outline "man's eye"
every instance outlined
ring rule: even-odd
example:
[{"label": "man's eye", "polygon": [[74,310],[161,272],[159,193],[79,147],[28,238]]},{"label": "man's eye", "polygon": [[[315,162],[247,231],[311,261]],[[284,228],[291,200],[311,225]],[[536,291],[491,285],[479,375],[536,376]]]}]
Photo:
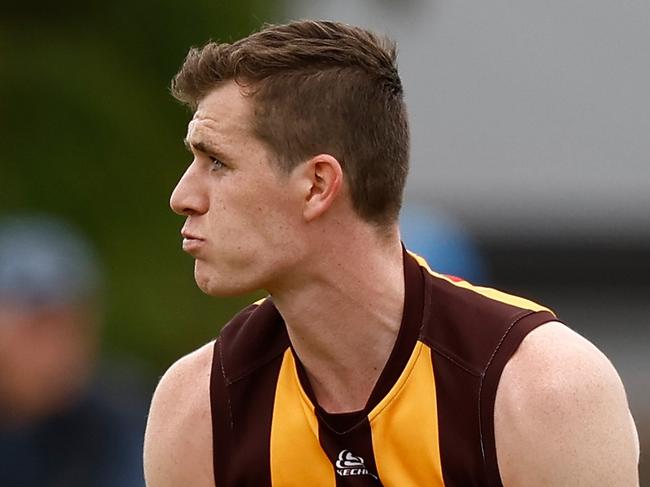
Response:
[{"label": "man's eye", "polygon": [[209,158],[212,164],[212,169],[219,169],[223,167],[224,167],[224,165],[222,161],[215,157],[211,156]]}]

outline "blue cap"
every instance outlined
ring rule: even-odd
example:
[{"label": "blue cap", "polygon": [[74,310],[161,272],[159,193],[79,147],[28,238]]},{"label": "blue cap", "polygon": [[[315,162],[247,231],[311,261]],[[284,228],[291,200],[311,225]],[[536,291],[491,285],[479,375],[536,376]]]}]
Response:
[{"label": "blue cap", "polygon": [[97,293],[100,285],[100,271],[94,252],[86,240],[76,229],[58,219],[42,216],[26,216],[0,219],[0,300],[30,306],[75,302],[88,298]]}]

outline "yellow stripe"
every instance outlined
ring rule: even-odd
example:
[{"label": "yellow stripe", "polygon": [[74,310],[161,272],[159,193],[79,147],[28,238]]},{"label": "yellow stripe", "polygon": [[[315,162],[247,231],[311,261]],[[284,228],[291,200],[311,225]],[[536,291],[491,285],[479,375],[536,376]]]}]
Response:
[{"label": "yellow stripe", "polygon": [[431,269],[425,259],[416,254],[409,252],[409,254],[415,258],[417,262],[433,276],[437,278],[445,280],[458,287],[470,290],[488,298],[510,305],[533,311],[548,311],[554,314],[551,310],[545,307],[527,299],[505,293],[495,289],[479,286],[475,286],[468,282],[463,280],[457,282],[442,274],[437,273]]},{"label": "yellow stripe", "polygon": [[379,476],[385,487],[444,487],[440,454],[435,384],[430,349],[421,342],[418,342],[403,373],[389,393],[369,415],[374,453]]},{"label": "yellow stripe", "polygon": [[305,486],[332,487],[336,485],[333,466],[321,448],[318,437],[318,425],[313,406],[299,386],[293,355],[290,349],[286,349],[277,382],[272,421],[270,447],[271,478],[273,486]]}]

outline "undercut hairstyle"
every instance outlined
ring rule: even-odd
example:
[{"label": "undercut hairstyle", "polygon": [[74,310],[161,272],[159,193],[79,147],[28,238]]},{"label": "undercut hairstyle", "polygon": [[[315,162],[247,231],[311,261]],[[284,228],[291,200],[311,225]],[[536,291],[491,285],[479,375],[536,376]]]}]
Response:
[{"label": "undercut hairstyle", "polygon": [[318,154],[328,154],[336,158],[342,166],[354,209],[364,220],[382,227],[397,222],[408,168],[409,152],[409,131],[401,81],[396,67],[396,47],[393,41],[357,27],[329,21],[298,21],[283,25],[267,25],[261,30],[231,44],[211,42],[200,48],[192,48],[171,84],[173,96],[193,109],[214,89],[226,82],[234,80],[253,101],[254,112],[252,126],[254,134],[269,147],[280,168],[287,173],[299,164]]}]

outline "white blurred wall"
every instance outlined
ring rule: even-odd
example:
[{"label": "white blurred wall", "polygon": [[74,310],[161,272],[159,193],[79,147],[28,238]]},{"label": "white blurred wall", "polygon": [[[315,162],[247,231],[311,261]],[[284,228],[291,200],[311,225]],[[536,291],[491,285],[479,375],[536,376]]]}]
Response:
[{"label": "white blurred wall", "polygon": [[521,0],[466,1],[384,0],[294,0],[291,18],[326,18],[359,24],[388,34],[399,42],[399,68],[405,87],[413,140],[412,170],[406,199],[427,200],[461,218],[474,231],[487,237],[564,239],[578,237],[630,239],[650,237],[650,3],[646,0],[567,0],[560,2]]}]

